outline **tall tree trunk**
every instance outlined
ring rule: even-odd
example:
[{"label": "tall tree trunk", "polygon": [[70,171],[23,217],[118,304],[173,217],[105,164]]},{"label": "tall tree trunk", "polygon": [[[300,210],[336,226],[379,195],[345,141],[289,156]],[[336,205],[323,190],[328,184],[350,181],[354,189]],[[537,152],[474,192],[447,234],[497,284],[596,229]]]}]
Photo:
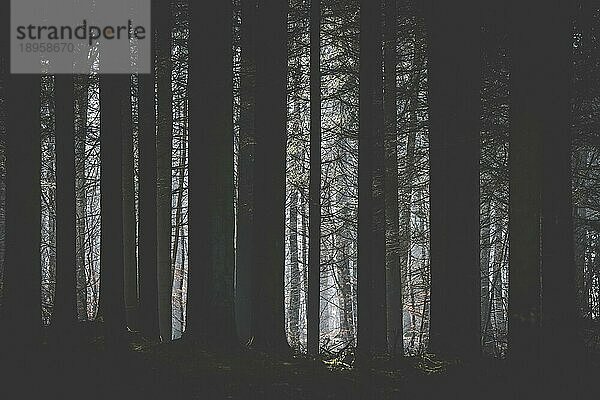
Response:
[{"label": "tall tree trunk", "polygon": [[576,305],[571,192],[571,119],[572,25],[573,5],[569,2],[536,2],[525,5],[515,2],[511,6],[510,14],[512,19],[511,126],[509,163],[510,167],[510,251],[509,356],[516,370],[523,373],[519,379],[528,379],[530,391],[537,391],[536,374],[542,372],[548,388],[555,397],[573,397],[575,360],[579,350],[576,339]]},{"label": "tall tree trunk", "polygon": [[372,307],[373,317],[373,351],[380,354],[386,353],[388,349],[387,340],[386,267],[386,226],[385,203],[385,165],[383,91],[382,48],[382,8],[383,1],[380,1],[377,12],[378,16],[377,22],[374,27],[378,45],[375,55],[376,69],[374,73],[373,123],[372,134],[372,165],[373,169],[372,184],[373,227],[372,248],[372,290],[373,302]]},{"label": "tall tree trunk", "polygon": [[397,63],[397,0],[385,0],[384,65],[384,84],[384,124],[385,174],[385,207],[386,229],[386,250],[387,334],[388,350],[392,356],[403,356],[403,325],[402,286],[400,273],[399,212],[398,189],[397,97],[396,67]]},{"label": "tall tree trunk", "polygon": [[[544,31],[548,32],[547,41],[542,45],[544,53],[550,55],[544,66],[547,76],[542,90],[544,95],[543,107],[543,138],[541,207],[542,245],[542,338],[541,347],[545,381],[550,382],[548,394],[561,397],[569,397],[576,388],[577,362],[583,350],[577,338],[577,308],[575,276],[572,187],[572,153],[571,116],[573,29],[574,4],[570,1],[548,6],[548,19],[544,19]],[[565,384],[558,382],[563,376],[567,376]],[[569,348],[565,343],[572,343],[574,348]],[[546,8],[546,2],[542,2],[542,7]]]},{"label": "tall tree trunk", "polygon": [[[580,313],[583,318],[590,320],[591,318],[590,298],[589,291],[591,285],[593,273],[589,273],[590,267],[586,265],[586,250],[588,246],[587,240],[588,236],[587,221],[587,208],[579,206],[574,209],[576,226],[575,224],[576,246],[575,250],[576,268],[576,283],[577,297]],[[581,93],[587,105],[588,110],[593,107],[594,97],[593,91],[595,79],[594,72],[594,67],[590,64],[594,62],[595,58],[591,56],[596,51],[594,41],[594,11],[592,7],[593,0],[583,0],[579,2],[579,7],[577,19],[580,25],[581,39],[581,46],[584,54],[588,55],[589,60],[585,65],[585,69],[582,78],[582,83],[583,89]],[[574,154],[575,161],[574,166],[576,171],[578,167],[585,169],[589,168],[589,149],[583,148]],[[586,184],[586,180],[583,178],[582,186]]]},{"label": "tall tree trunk", "polygon": [[587,320],[592,319],[590,306],[589,291],[590,273],[586,274],[590,267],[586,265],[587,258],[586,255],[588,244],[587,240],[588,232],[586,223],[587,215],[587,208],[583,207],[576,207],[575,212],[575,226],[576,244],[575,251],[576,273],[576,286],[579,311],[579,316]]},{"label": "tall tree trunk", "polygon": [[341,306],[343,339],[348,343],[353,344],[354,340],[354,325],[352,305],[352,287],[350,265],[350,233],[348,227],[348,221],[350,221],[350,215],[348,205],[344,204],[342,211],[343,227],[341,228],[339,236],[340,236],[339,242],[342,249],[339,262],[340,268],[340,280]]},{"label": "tall tree trunk", "polygon": [[301,256],[302,261],[301,280],[301,288],[304,300],[304,312],[300,312],[304,317],[303,326],[303,330],[308,330],[308,318],[307,314],[308,306],[308,240],[309,232],[308,223],[307,196],[304,189],[300,189],[300,206],[302,230],[301,237],[301,243],[302,247]]},{"label": "tall tree trunk", "polygon": [[252,334],[255,347],[274,352],[290,352],[285,332],[284,295],[284,273],[285,251],[284,240],[285,232],[285,193],[286,135],[287,51],[287,3],[276,0],[266,0],[259,6],[257,24],[257,42],[262,44],[257,50],[256,124],[255,197],[255,218],[253,278],[258,284],[253,286],[252,313]]},{"label": "tall tree trunk", "polygon": [[[188,310],[188,335],[214,347],[230,349],[238,343],[234,314],[234,259],[233,156],[233,127],[232,26],[231,3],[213,0],[208,8],[191,3],[190,78],[191,92],[190,133],[190,183],[189,187],[190,205],[189,215],[190,227],[190,254]],[[212,61],[207,64],[205,57]]]},{"label": "tall tree trunk", "polygon": [[491,200],[487,199],[483,201],[481,221],[482,225],[481,232],[481,249],[480,253],[481,283],[481,325],[482,347],[485,351],[489,348],[490,342],[489,332],[490,332],[490,283],[490,273],[489,275],[491,248]]},{"label": "tall tree trunk", "polygon": [[299,348],[299,340],[300,294],[300,273],[298,255],[298,193],[296,189],[292,187],[292,192],[290,196],[290,207],[289,211],[290,217],[290,233],[289,237],[290,257],[290,293],[289,316],[289,326],[291,341],[291,346],[295,349]]},{"label": "tall tree trunk", "polygon": [[480,95],[480,53],[479,44],[480,26],[478,4],[475,0],[461,0],[457,2],[430,2],[429,7],[429,62],[428,66],[430,139],[430,209],[431,275],[431,316],[430,347],[432,351],[465,358],[477,357],[480,352],[480,321],[479,214],[479,147]]},{"label": "tall tree trunk", "polygon": [[89,77],[81,75],[75,78],[75,127],[76,131],[75,136],[75,143],[76,161],[75,166],[76,172],[76,230],[77,240],[76,244],[77,282],[77,303],[79,319],[88,320],[87,283],[85,254],[86,246],[86,192],[87,188],[85,172],[86,160],[86,149],[88,98]]},{"label": "tall tree trunk", "polygon": [[[177,188],[178,189],[176,205],[175,228],[175,232],[173,242],[173,249],[171,258],[172,264],[172,269],[174,272],[174,290],[176,298],[177,310],[177,314],[174,319],[175,327],[174,337],[182,337],[184,329],[183,288],[185,266],[184,262],[185,258],[184,253],[184,239],[185,235],[183,225],[183,200],[185,177],[185,169],[187,146],[187,136],[184,131],[182,142],[182,147],[179,159]],[[181,268],[177,268],[177,260],[178,254],[181,254]]]},{"label": "tall tree trunk", "polygon": [[376,74],[379,66],[376,60],[380,45],[376,26],[380,22],[381,1],[362,0],[360,6],[360,66],[359,77],[360,81],[359,96],[359,191],[358,220],[358,257],[357,276],[358,284],[357,303],[358,307],[357,314],[358,323],[357,342],[357,352],[358,362],[366,363],[370,360],[373,343],[373,307],[374,303],[373,292],[373,233],[373,132],[376,128],[376,112],[374,103],[377,93]]},{"label": "tall tree trunk", "polygon": [[[493,275],[492,287],[494,328],[496,334],[506,334],[506,320],[504,310],[505,309],[503,291],[503,269],[508,249],[508,239],[507,235],[503,234],[503,226],[501,217],[497,213],[495,217],[494,244]],[[496,355],[501,357],[501,344],[497,336],[495,339]]]},{"label": "tall tree trunk", "polygon": [[112,76],[100,76],[101,131],[100,135],[101,155],[101,237],[100,311],[105,325],[105,339],[107,347],[115,349],[124,345],[124,334],[126,327],[123,277],[124,277],[123,220],[122,165],[123,128],[122,113],[125,101],[130,99],[126,96],[129,80],[128,75],[116,75]]},{"label": "tall tree trunk", "polygon": [[135,195],[134,172],[134,154],[131,106],[131,91],[130,82],[124,89],[124,97],[122,114],[123,132],[123,190],[123,229],[124,263],[124,278],[125,304],[127,325],[131,328],[137,328],[137,311],[138,301],[137,292],[138,286],[137,277],[136,232]]},{"label": "tall tree trunk", "polygon": [[[6,137],[8,120],[7,119],[7,111],[8,81],[10,72],[9,59],[9,45],[8,38],[3,36],[0,40],[0,136],[0,319],[2,315],[3,286],[4,280],[4,272],[6,241],[5,233],[6,225]],[[1,8],[2,12],[10,11],[6,8]],[[10,21],[2,20],[3,23]]]},{"label": "tall tree trunk", "polygon": [[235,311],[238,335],[242,343],[247,343],[251,336],[251,295],[253,278],[251,271],[254,250],[252,245],[254,210],[254,165],[255,143],[255,82],[256,74],[255,45],[254,41],[257,0],[241,0],[240,57],[240,95],[239,138],[238,171],[238,186],[236,246]]},{"label": "tall tree trunk", "polygon": [[53,313],[52,317],[53,339],[58,340],[57,344],[68,345],[73,339],[74,329],[78,319],[77,312],[77,298],[76,289],[77,285],[76,268],[76,218],[75,195],[75,164],[74,85],[73,77],[68,75],[56,75],[55,80],[55,119],[56,133],[55,137],[56,159],[56,281]]},{"label": "tall tree trunk", "polygon": [[[138,250],[139,307],[138,314],[140,331],[148,338],[155,340],[160,338],[159,321],[157,255],[157,160],[156,137],[156,105],[155,80],[157,76],[157,51],[156,46],[153,42],[151,65],[151,74],[138,75],[138,128],[139,198],[138,202],[139,212],[139,227]],[[155,20],[158,16],[156,2],[152,1],[152,9],[153,41],[156,41],[158,25]]]},{"label": "tall tree trunk", "polygon": [[321,82],[320,59],[320,42],[321,0],[311,0],[310,5],[310,159],[309,182],[309,248],[308,283],[307,326],[308,354],[315,355],[319,354],[319,322],[320,296],[321,222]]},{"label": "tall tree trunk", "polygon": [[[40,193],[41,152],[40,139],[40,90],[41,84],[39,75],[11,75],[7,81],[6,183],[6,246],[4,270],[4,294],[1,319],[3,345],[8,344],[8,354],[19,355],[34,350],[41,338],[40,299],[41,284],[40,263],[40,220],[41,216]],[[8,28],[10,24],[6,22],[3,38],[9,38]],[[7,57],[8,45],[2,44],[3,58]],[[10,13],[4,9],[1,15],[5,16]]]},{"label": "tall tree trunk", "polygon": [[157,165],[157,266],[158,276],[159,318],[160,334],[163,341],[170,341],[172,337],[172,297],[173,275],[171,268],[172,197],[172,172],[171,167],[173,122],[172,118],[171,55],[171,29],[172,25],[171,8],[171,1],[163,1],[155,0],[156,5],[155,11],[158,15],[155,22],[157,35],[156,40],[156,59],[157,103],[157,136],[156,143]]},{"label": "tall tree trunk", "polygon": [[[0,20],[2,28],[0,36],[0,58],[6,114],[5,157],[6,162],[5,245],[3,296],[0,312],[0,352],[4,360],[6,354],[15,356],[18,368],[24,367],[23,356],[34,351],[41,338],[41,303],[40,294],[41,288],[40,259],[41,225],[40,182],[41,160],[40,111],[40,91],[41,83],[39,75],[8,75],[10,64],[10,2],[5,1],[0,4]],[[16,366],[9,361],[6,365]]]}]

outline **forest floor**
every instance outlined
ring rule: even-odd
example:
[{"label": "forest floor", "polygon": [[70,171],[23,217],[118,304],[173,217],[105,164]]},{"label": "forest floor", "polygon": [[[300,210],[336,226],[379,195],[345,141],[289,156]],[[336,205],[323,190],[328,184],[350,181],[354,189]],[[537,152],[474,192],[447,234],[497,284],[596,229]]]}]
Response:
[{"label": "forest floor", "polygon": [[[105,351],[102,337],[97,335],[97,328],[86,329],[86,339],[78,345],[58,351],[46,345],[28,357],[24,356],[10,363],[0,362],[4,369],[0,371],[0,398],[9,400],[16,399],[171,399],[352,399],[468,399],[472,398],[501,399],[524,398],[510,381],[510,371],[504,361],[488,359],[469,364],[454,360],[442,360],[430,355],[393,360],[384,358],[377,359],[372,362],[368,381],[364,380],[350,364],[338,359],[312,359],[301,355],[276,357],[249,350],[234,351],[227,354],[217,353],[187,341],[179,340],[164,344],[153,343],[135,334],[129,334],[128,349],[117,353]],[[597,380],[600,375],[600,357],[594,356],[586,359],[581,382],[588,382],[579,389],[580,395],[568,398],[600,399]],[[360,397],[364,382],[369,382],[369,395]]]}]

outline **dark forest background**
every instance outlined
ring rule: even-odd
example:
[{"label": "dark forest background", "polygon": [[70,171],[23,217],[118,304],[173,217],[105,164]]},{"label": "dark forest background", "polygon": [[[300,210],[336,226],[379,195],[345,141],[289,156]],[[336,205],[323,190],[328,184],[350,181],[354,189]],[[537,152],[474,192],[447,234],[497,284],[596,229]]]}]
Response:
[{"label": "dark forest background", "polygon": [[[9,75],[5,29],[0,66],[0,293],[3,339],[29,343],[54,340],[53,326],[70,333],[75,321],[102,322],[105,345],[121,343],[127,331],[137,333],[153,343],[192,338],[213,349],[249,347],[271,353],[320,355],[332,369],[358,367],[373,355],[394,359],[403,355],[426,361],[441,356],[451,359],[514,359],[527,377],[550,360],[558,367],[540,370],[565,383],[600,349],[600,5],[595,0],[507,2],[388,0],[322,0],[316,5],[309,1],[237,0],[230,2],[153,1],[154,73],[149,75],[103,75],[93,70],[87,75]],[[2,22],[8,25],[7,1],[2,2]]]}]

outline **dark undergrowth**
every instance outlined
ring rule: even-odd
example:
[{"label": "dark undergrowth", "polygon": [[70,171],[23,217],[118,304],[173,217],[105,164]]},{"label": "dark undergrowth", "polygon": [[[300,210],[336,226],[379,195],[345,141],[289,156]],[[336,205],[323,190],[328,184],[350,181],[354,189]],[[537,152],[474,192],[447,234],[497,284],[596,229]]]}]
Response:
[{"label": "dark undergrowth", "polygon": [[478,399],[565,398],[600,399],[598,380],[600,376],[599,358],[590,356],[579,366],[578,379],[569,396],[553,396],[546,389],[551,382],[531,383],[527,390],[516,384],[513,372],[503,361],[486,359],[473,363],[464,363],[457,360],[443,360],[431,355],[399,359],[379,358],[372,361],[371,365],[360,372],[347,361],[330,357],[326,360],[312,359],[302,355],[276,357],[251,350],[230,351],[226,353],[212,351],[190,341],[179,340],[164,344],[153,343],[134,333],[128,334],[128,349],[114,352],[105,349],[98,327],[86,326],[78,336],[84,338],[77,343],[59,348],[46,344],[28,354],[18,354],[1,360],[0,383],[0,399],[256,399]]}]

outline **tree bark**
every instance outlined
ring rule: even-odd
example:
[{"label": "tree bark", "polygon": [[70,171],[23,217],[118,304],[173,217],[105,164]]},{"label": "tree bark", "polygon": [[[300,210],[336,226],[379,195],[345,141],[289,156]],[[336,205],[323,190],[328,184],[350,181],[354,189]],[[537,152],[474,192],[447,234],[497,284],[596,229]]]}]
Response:
[{"label": "tree bark", "polygon": [[253,286],[252,313],[253,317],[252,326],[253,344],[258,348],[272,352],[285,353],[290,351],[285,332],[284,295],[284,273],[285,251],[284,241],[285,231],[285,191],[286,135],[287,49],[287,3],[276,0],[266,0],[259,6],[257,24],[257,42],[262,44],[257,49],[256,125],[255,196],[255,220],[253,277],[258,284]]},{"label": "tree bark", "polygon": [[569,2],[537,2],[525,4],[513,2],[510,11],[512,27],[511,126],[509,163],[510,167],[510,253],[509,357],[515,366],[515,371],[524,372],[519,379],[528,379],[528,389],[537,392],[536,379],[541,372],[549,393],[556,397],[573,396],[576,359],[580,351],[576,338],[576,304],[571,191],[571,124],[572,27],[573,5]]},{"label": "tree bark", "polygon": [[238,335],[242,343],[247,343],[251,336],[251,297],[253,277],[251,271],[254,250],[252,245],[254,210],[254,167],[255,145],[255,90],[256,68],[255,46],[256,0],[241,0],[240,56],[240,105],[239,128],[238,182],[236,253],[236,264],[235,311]]},{"label": "tree bark", "polygon": [[[41,305],[40,296],[41,288],[40,259],[41,232],[40,221],[41,215],[40,192],[41,152],[40,139],[40,75],[12,75],[6,80],[7,94],[6,169],[6,246],[4,270],[4,294],[1,319],[2,333],[2,345],[8,345],[7,351],[9,355],[21,356],[35,350],[41,339]],[[8,44],[2,44],[3,59],[8,60]],[[9,38],[8,28],[10,24],[6,23],[2,37]],[[3,16],[11,13],[2,11]]]},{"label": "tree bark", "polygon": [[310,7],[310,158],[309,181],[309,249],[307,323],[308,354],[315,356],[319,353],[319,320],[321,273],[320,269],[321,249],[321,108],[320,33],[321,9],[320,0],[311,0]]},{"label": "tree bark", "polygon": [[481,249],[480,253],[481,283],[481,307],[480,311],[481,315],[481,324],[482,330],[481,334],[482,338],[482,347],[485,351],[489,348],[490,342],[489,332],[491,327],[490,322],[490,275],[489,273],[491,257],[491,199],[483,200],[481,220],[482,224],[481,233]]},{"label": "tree bark", "polygon": [[373,287],[373,218],[373,133],[376,128],[376,116],[375,101],[377,94],[376,74],[379,67],[377,63],[377,53],[380,48],[380,39],[377,35],[378,30],[375,26],[379,24],[381,7],[380,1],[362,0],[360,6],[360,66],[359,77],[360,81],[359,94],[359,177],[358,234],[358,255],[357,278],[358,285],[357,302],[357,322],[358,326],[357,339],[357,361],[364,364],[370,360],[373,344],[373,308],[374,304]]},{"label": "tree bark", "polygon": [[480,311],[479,224],[479,146],[480,94],[480,54],[479,43],[480,27],[478,2],[471,0],[463,0],[456,2],[431,2],[428,9],[429,37],[429,62],[428,66],[430,141],[430,196],[431,290],[431,315],[430,348],[433,352],[465,358],[476,358],[480,352]]},{"label": "tree bark", "polygon": [[[138,119],[139,123],[138,128],[139,198],[138,202],[139,214],[138,260],[139,268],[139,309],[138,314],[140,331],[148,338],[155,340],[160,338],[159,321],[157,255],[157,160],[156,137],[156,97],[155,89],[157,50],[153,42],[151,61],[151,74],[138,75]],[[155,41],[157,33],[157,25],[154,20],[157,16],[156,3],[152,1],[153,31]]]},{"label": "tree bark", "polygon": [[300,274],[298,254],[298,193],[296,189],[292,188],[292,192],[290,196],[290,206],[289,210],[290,218],[290,233],[289,237],[290,259],[290,292],[289,317],[289,326],[291,342],[291,346],[295,349],[299,348],[300,342],[299,320],[300,314]]},{"label": "tree bark", "polygon": [[384,63],[384,114],[385,188],[386,247],[387,333],[388,350],[393,357],[403,355],[403,318],[402,287],[400,269],[400,256],[398,181],[397,83],[396,69],[397,65],[397,0],[385,0]]},{"label": "tree bark", "polygon": [[126,329],[124,291],[123,204],[122,181],[122,150],[124,130],[122,115],[124,104],[128,99],[126,95],[128,84],[128,75],[105,76],[100,77],[101,131],[100,135],[101,157],[101,237],[100,312],[104,320],[105,336],[105,341],[107,348],[118,349],[124,346],[124,334]]},{"label": "tree bark", "polygon": [[[191,91],[190,108],[190,182],[189,189],[190,256],[187,334],[191,337],[200,340],[207,345],[227,350],[235,349],[238,342],[234,314],[234,270],[233,145],[233,125],[232,28],[231,3],[216,0],[211,3],[210,12],[205,8],[193,3],[190,10],[190,79]],[[212,61],[206,63],[206,57]]]}]

